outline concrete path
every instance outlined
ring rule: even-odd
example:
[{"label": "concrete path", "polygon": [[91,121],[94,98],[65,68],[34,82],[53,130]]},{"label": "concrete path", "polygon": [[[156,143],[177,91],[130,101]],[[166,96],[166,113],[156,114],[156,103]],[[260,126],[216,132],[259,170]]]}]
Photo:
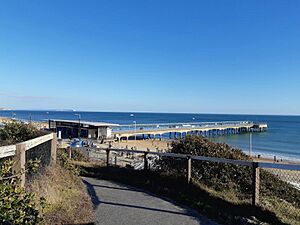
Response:
[{"label": "concrete path", "polygon": [[155,225],[159,224],[176,225],[194,225],[198,224],[205,225],[217,225],[217,224],[200,215],[194,211],[178,205],[171,201],[158,197],[139,189],[125,185],[116,183],[109,181],[82,177],[83,181],[87,187],[87,189],[94,205],[94,209],[96,213],[97,220],[96,224],[115,225]]}]

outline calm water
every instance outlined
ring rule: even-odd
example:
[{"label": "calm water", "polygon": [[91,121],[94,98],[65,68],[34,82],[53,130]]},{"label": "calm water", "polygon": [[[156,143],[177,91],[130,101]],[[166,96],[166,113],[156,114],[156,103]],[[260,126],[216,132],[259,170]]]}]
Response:
[{"label": "calm water", "polygon": [[[47,111],[21,111],[0,111],[0,116],[12,117],[14,112],[17,119],[24,119],[28,120],[31,114],[32,120],[41,121],[51,119],[77,119],[76,113],[80,113],[82,120],[98,121],[122,124],[133,124],[133,120],[139,123],[163,123],[186,122],[206,122],[229,121],[246,120],[250,121],[267,122],[269,127],[268,131],[263,133],[253,133],[253,152],[264,156],[271,157],[275,155],[284,159],[295,159],[300,160],[300,116],[272,116],[250,115],[232,115],[210,114],[184,114],[150,113],[134,113],[134,117],[130,116],[130,112],[126,113],[104,112],[85,112]],[[242,149],[248,153],[249,149],[249,134],[242,134],[238,135],[234,135],[218,137],[213,139],[215,141],[224,142]]]}]

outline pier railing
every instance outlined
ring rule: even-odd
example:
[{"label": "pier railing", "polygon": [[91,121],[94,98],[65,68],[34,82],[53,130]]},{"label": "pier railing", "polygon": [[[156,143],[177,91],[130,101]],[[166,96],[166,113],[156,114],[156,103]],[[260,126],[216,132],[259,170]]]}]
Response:
[{"label": "pier railing", "polygon": [[251,204],[256,207],[260,207],[275,213],[280,219],[288,224],[299,224],[300,218],[300,165],[294,164],[250,161],[211,157],[200,156],[185,154],[154,152],[139,150],[104,148],[79,148],[92,159],[102,161],[107,166],[129,167],[139,170],[152,170],[160,172],[179,175],[185,177],[187,184],[195,181],[218,192],[227,197],[232,202]]},{"label": "pier railing", "polygon": [[218,126],[238,125],[245,124],[243,125],[252,124],[258,124],[251,121],[217,121],[215,122],[193,122],[167,123],[139,124],[132,124],[120,125],[116,127],[113,128],[114,133],[115,132],[133,130],[143,128],[144,130],[148,130],[157,129],[157,130],[169,128],[173,128],[177,126],[180,127],[189,126],[202,127],[207,126],[211,127]]}]

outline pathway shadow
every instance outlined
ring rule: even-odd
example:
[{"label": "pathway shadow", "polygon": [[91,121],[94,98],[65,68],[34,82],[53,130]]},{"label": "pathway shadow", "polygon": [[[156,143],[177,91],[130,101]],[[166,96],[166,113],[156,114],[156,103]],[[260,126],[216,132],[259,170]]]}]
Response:
[{"label": "pathway shadow", "polygon": [[85,180],[82,180],[85,185],[86,185],[87,191],[90,197],[93,204],[93,208],[94,210],[97,209],[97,208],[101,202],[100,201],[95,191],[95,190],[94,186]]},{"label": "pathway shadow", "polygon": [[109,186],[105,185],[93,184],[89,184],[92,185],[94,187],[104,188],[117,190],[126,191],[137,192],[144,193],[144,191],[142,190],[137,189],[133,188],[128,188],[127,186],[124,188]]},{"label": "pathway shadow", "polygon": [[[126,191],[139,192],[144,193],[148,195],[148,193],[144,191],[138,189],[132,188],[123,188],[115,187],[104,185],[92,184],[89,182],[83,179],[83,182],[86,186],[89,195],[93,204],[94,208],[94,210],[97,209],[100,204],[109,205],[119,207],[124,207],[143,210],[148,210],[158,212],[171,214],[185,216],[192,217],[199,221],[199,218],[197,214],[192,210],[187,210],[186,208],[180,207],[183,211],[182,212],[155,208],[142,206],[138,205],[128,204],[119,203],[106,201],[101,201],[97,195],[95,188],[106,188],[116,190]],[[165,201],[167,201],[173,204],[173,202],[169,201],[164,198],[159,198]],[[151,195],[149,195],[158,198],[160,197]]]},{"label": "pathway shadow", "polygon": [[189,217],[194,215],[188,212],[178,212],[169,210],[159,209],[148,207],[133,205],[118,203],[103,201],[100,202],[103,204],[104,204],[116,206],[132,208],[145,210],[149,210],[153,211],[166,213],[178,215],[188,216],[189,216]]}]

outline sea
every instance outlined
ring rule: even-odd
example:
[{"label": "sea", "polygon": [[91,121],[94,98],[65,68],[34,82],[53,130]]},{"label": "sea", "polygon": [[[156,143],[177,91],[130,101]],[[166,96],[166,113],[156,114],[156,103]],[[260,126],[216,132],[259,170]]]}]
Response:
[{"label": "sea", "polygon": [[[252,155],[260,155],[263,157],[272,158],[275,156],[279,159],[290,161],[300,161],[300,116],[247,115],[212,114],[190,113],[151,113],[129,112],[102,112],[64,111],[13,110],[0,110],[0,116],[7,117],[12,117],[23,120],[46,121],[49,119],[65,119],[76,120],[79,118],[76,114],[80,114],[82,120],[91,121],[97,121],[121,124],[133,124],[134,120],[138,124],[180,123],[203,122],[237,121],[243,121],[264,122],[268,124],[268,128],[267,132],[257,133],[252,133]],[[250,136],[248,132],[244,134],[228,135],[212,138],[212,141],[226,143],[234,147],[239,148],[248,154],[250,147]]]}]

